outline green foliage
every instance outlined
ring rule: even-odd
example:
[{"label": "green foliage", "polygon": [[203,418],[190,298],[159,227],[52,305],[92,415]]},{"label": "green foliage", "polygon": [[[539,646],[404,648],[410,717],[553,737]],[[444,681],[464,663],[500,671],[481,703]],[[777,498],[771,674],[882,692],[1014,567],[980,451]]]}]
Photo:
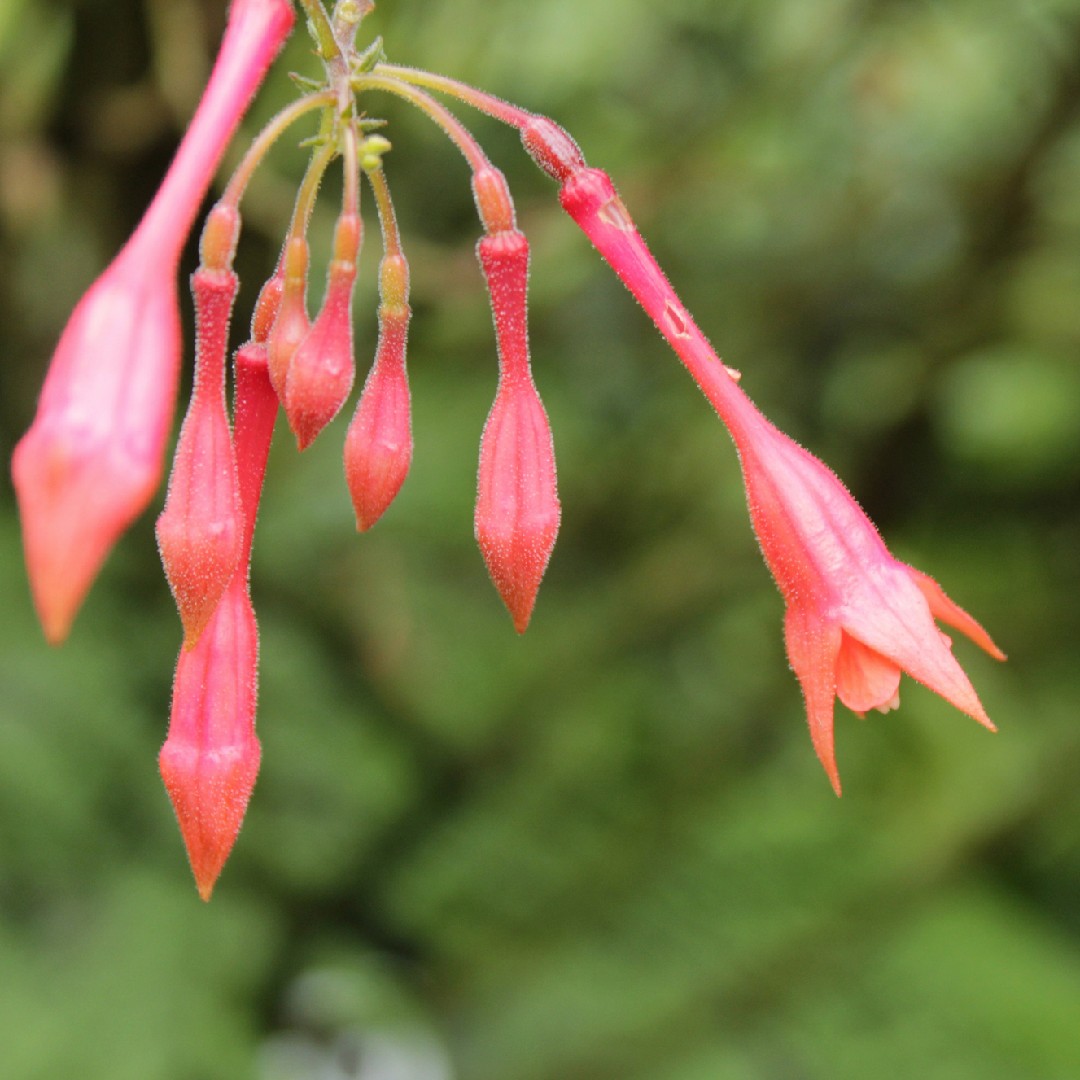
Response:
[{"label": "green foliage", "polygon": [[[1005,668],[956,645],[1001,733],[993,737],[907,681],[900,711],[861,722],[837,709],[843,800],[836,802],[812,753],[780,638],[781,605],[752,541],[731,445],[677,363],[557,206],[552,187],[494,122],[462,113],[508,175],[533,246],[533,361],[554,428],[565,521],[529,633],[515,636],[471,540],[477,442],[494,390],[494,345],[472,246],[478,232],[462,162],[396,100],[371,99],[394,147],[385,160],[414,272],[415,467],[398,501],[371,535],[356,537],[340,467],[341,419],[300,459],[283,436],[275,447],[256,542],[253,593],[263,633],[260,726],[265,762],[242,836],[209,908],[198,902],[153,759],[164,733],[179,631],[145,520],[119,545],[63,650],[43,646],[26,595],[10,482],[0,486],[0,1072],[6,1080],[306,1080],[310,1077],[494,1080],[859,1080],[871,1076],[959,1080],[1073,1080],[1080,1072],[1080,834],[1078,701],[1080,240],[1079,3],[1075,0],[634,1],[384,0],[370,21],[394,61],[442,70],[553,116],[576,134],[589,160],[608,169],[686,302],[762,409],[839,470],[899,554],[928,571],[990,628],[1011,657]],[[71,305],[137,220],[194,103],[224,6],[199,0],[9,3],[0,6],[0,434],[5,457],[29,421],[45,363]],[[279,245],[303,158],[282,147],[245,203],[241,324]],[[249,135],[291,92],[286,71],[307,69],[309,45],[297,34],[245,127]],[[360,358],[373,352],[376,233],[372,216],[356,312]],[[313,227],[325,257],[337,188],[329,181]]]}]

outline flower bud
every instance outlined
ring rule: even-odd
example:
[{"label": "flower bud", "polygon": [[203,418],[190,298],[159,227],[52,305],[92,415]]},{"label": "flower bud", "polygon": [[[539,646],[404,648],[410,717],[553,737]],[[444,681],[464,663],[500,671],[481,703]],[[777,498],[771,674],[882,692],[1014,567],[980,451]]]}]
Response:
[{"label": "flower bud", "polygon": [[173,263],[155,260],[137,235],[78,303],[59,342],[42,391],[35,421],[14,450],[12,472],[20,509],[27,566],[35,604],[47,639],[55,644],[63,640],[89,586],[118,537],[147,504],[159,482],[163,454],[172,421],[180,356],[180,330]]},{"label": "flower bud", "polygon": [[489,573],[513,619],[515,629],[521,634],[527,628],[540,584],[556,540],[560,518],[552,437],[546,413],[531,380],[503,379],[482,434],[474,533]]},{"label": "flower bud", "polygon": [[563,182],[585,167],[585,160],[577,143],[562,127],[546,117],[534,116],[521,129],[520,133],[524,147],[539,167],[549,174],[553,179]]},{"label": "flower bud", "polygon": [[224,361],[227,348],[230,314],[238,283],[232,271],[199,269],[191,276],[197,323],[196,375],[194,391],[178,441],[165,507],[157,522],[157,537],[163,565],[183,623],[186,648],[194,645],[230,582],[239,560],[243,529],[235,456],[224,398]]},{"label": "flower bud", "polygon": [[276,320],[284,288],[284,273],[283,266],[279,265],[276,271],[264,284],[257,299],[252,318],[251,331],[252,343],[267,343]]},{"label": "flower bud", "polygon": [[408,269],[404,257],[399,254],[384,257],[380,270],[380,291],[384,301],[379,310],[379,339],[376,356],[346,436],[344,454],[345,474],[356,515],[358,529],[364,531],[372,527],[389,506],[402,486],[410,466],[413,446],[411,429],[410,398],[405,359],[410,312],[408,305]]},{"label": "flower bud", "polygon": [[237,837],[258,772],[261,750],[254,728],[257,675],[257,629],[243,574],[237,574],[194,647],[181,651],[175,675],[169,733],[158,758],[161,774],[176,814],[200,896],[207,901]]},{"label": "flower bud", "polygon": [[243,570],[250,553],[269,449],[278,410],[278,401],[269,380],[266,344],[250,342],[238,348],[235,358],[235,375],[234,440],[239,488],[244,522],[244,534],[241,561]]},{"label": "flower bud", "polygon": [[500,360],[500,377],[496,398],[482,434],[474,531],[490,576],[511,614],[518,633],[525,631],[557,535],[560,513],[550,424],[531,377],[527,337],[526,290],[528,271],[528,245],[524,235],[513,229],[480,239],[478,252],[490,293]]},{"label": "flower bud", "polygon": [[[302,236],[292,236],[287,240],[282,262],[282,290],[268,341],[269,377],[279,399],[284,404],[288,371],[297,350],[307,334],[310,327],[306,303],[307,272],[309,255],[307,240]],[[261,313],[257,309],[256,322]]]},{"label": "flower bud", "polygon": [[352,326],[352,299],[360,232],[360,219],[358,214],[343,214],[338,222],[334,258],[329,265],[327,286],[322,308],[295,353],[286,373],[284,404],[287,417],[301,450],[305,449],[338,412],[351,391],[355,375]]}]

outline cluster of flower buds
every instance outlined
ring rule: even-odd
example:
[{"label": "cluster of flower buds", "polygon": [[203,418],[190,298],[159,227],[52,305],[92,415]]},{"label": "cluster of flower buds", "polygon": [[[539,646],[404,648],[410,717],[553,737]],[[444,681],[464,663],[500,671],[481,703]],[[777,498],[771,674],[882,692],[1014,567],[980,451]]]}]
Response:
[{"label": "cluster of flower buds", "polygon": [[[389,144],[358,104],[364,95],[383,91],[407,100],[440,126],[467,158],[483,233],[476,250],[491,300],[498,356],[498,384],[480,442],[475,534],[484,562],[518,632],[527,629],[561,517],[551,429],[532,376],[527,327],[528,248],[503,177],[459,120],[431,92],[464,102],[518,129],[527,152],[560,186],[561,204],[644,308],[724,422],[739,451],[752,525],[786,603],[786,645],[803,690],[814,748],[838,794],[840,789],[832,741],[835,698],[857,713],[895,708],[903,670],[988,727],[990,722],[935,618],[961,631],[997,658],[1003,657],[986,633],[928,577],[894,559],[869,520],[832,471],[768,422],[738,386],[739,374],[721,362],[659,269],[605,172],[588,167],[574,139],[555,123],[451,79],[386,63],[380,43],[358,52],[354,38],[373,0],[339,0],[329,13],[320,0],[301,0],[326,75],[274,118],[251,146],[206,221],[192,288],[196,317],[195,382],[157,529],[161,557],[183,626],[168,736],[159,759],[201,896],[207,899],[235,840],[259,769],[260,747],[255,732],[257,629],[248,585],[252,540],[270,441],[279,405],[303,451],[347,402],[354,380],[352,297],[362,236],[359,188],[364,177],[375,200],[382,239],[378,348],[344,440],[344,474],[360,531],[370,529],[389,507],[407,476],[413,451],[405,356],[409,322],[409,273],[382,163]],[[295,18],[289,0],[233,0],[226,36],[208,88],[163,185],[130,242],[76,308],[56,350],[33,425],[16,450],[13,467],[33,596],[48,640],[62,641],[91,581],[118,536],[154,495],[172,417],[180,352],[176,278],[181,249],[228,140]],[[279,262],[256,302],[250,340],[234,354],[232,411],[227,407],[226,362],[237,279],[231,267],[240,232],[240,201],[253,171],[288,127],[305,115],[320,119]],[[345,180],[322,307],[312,320],[308,312],[309,222],[321,178],[340,158]]]}]

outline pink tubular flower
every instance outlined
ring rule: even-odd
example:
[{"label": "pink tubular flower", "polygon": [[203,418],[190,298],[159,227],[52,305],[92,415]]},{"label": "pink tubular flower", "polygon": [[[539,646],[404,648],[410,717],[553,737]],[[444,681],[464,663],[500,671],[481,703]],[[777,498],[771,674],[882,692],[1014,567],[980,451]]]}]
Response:
[{"label": "pink tubular flower", "polygon": [[158,485],[175,403],[180,351],[176,274],[181,249],[226,146],[273,57],[291,29],[295,15],[289,0],[235,0],[219,56],[204,96],[162,184],[135,233],[113,262],[81,299],[63,332],[49,369],[32,426],[17,447],[13,459],[13,477],[21,512],[27,565],[35,604],[47,638],[55,644],[64,638],[88,588],[119,535],[144,508]]},{"label": "pink tubular flower", "polygon": [[950,640],[935,626],[935,618],[960,631],[997,659],[1005,658],[983,628],[946,596],[934,580],[893,558],[879,533],[833,472],[760,415],[737,390],[735,416],[728,425],[739,450],[751,518],[764,555],[786,603],[785,638],[789,659],[802,687],[814,747],[838,795],[841,791],[833,744],[834,698],[860,715],[871,709],[886,711],[899,705],[899,677],[902,670],[990,729],[994,729],[964,671],[952,654]]},{"label": "pink tubular flower", "polygon": [[350,393],[355,376],[352,324],[352,299],[362,227],[359,213],[341,214],[336,228],[334,256],[329,265],[327,285],[322,307],[295,352],[287,368],[284,386],[284,406],[289,424],[301,450],[306,449],[340,409]]},{"label": "pink tubular flower", "polygon": [[411,312],[408,303],[408,266],[403,254],[390,254],[383,258],[380,268],[379,338],[374,361],[346,435],[344,454],[345,475],[360,532],[371,528],[387,509],[402,486],[410,468],[413,446],[409,387],[406,369],[406,343]]},{"label": "pink tubular flower", "polygon": [[231,310],[239,282],[231,270],[199,268],[191,277],[197,320],[195,386],[178,441],[165,506],[155,528],[163,565],[183,623],[187,646],[195,644],[231,580],[239,559],[243,528],[234,449],[225,403],[224,372]]},{"label": "pink tubular flower", "polygon": [[180,827],[200,896],[207,901],[240,829],[259,768],[261,749],[255,731],[258,637],[248,586],[248,568],[255,521],[278,402],[267,375],[266,346],[259,344],[242,347],[236,357],[236,459],[244,521],[241,561],[205,629],[191,648],[182,649],[177,663],[168,737],[159,755],[159,767]]},{"label": "pink tubular flower", "polygon": [[175,675],[169,733],[159,756],[159,767],[182,833],[199,893],[207,901],[240,829],[259,768],[261,750],[254,726],[257,674],[257,631],[254,614],[243,576],[237,574],[193,648],[181,651]]},{"label": "pink tubular flower", "polygon": [[[309,257],[309,248],[305,236],[292,236],[287,239],[279,268],[267,284],[267,304],[272,303],[277,289],[275,282],[280,279],[280,291],[274,311],[274,319],[268,336],[269,377],[280,402],[284,405],[289,368],[300,345],[308,334],[311,325],[307,310],[307,276]],[[256,321],[261,321],[262,296],[256,312]]]},{"label": "pink tubular flower", "polygon": [[764,555],[786,602],[785,637],[789,658],[803,689],[814,747],[838,795],[840,787],[833,746],[833,710],[836,696],[856,712],[896,707],[902,670],[993,731],[991,724],[969,680],[953,656],[948,639],[936,628],[935,618],[963,632],[998,660],[1005,658],[978,623],[954,604],[932,579],[893,558],[872,523],[837,478],[826,466],[768,422],[736,384],[737,374],[723,365],[661,272],[605,173],[578,164],[573,144],[533,126],[531,151],[551,173],[562,178],[561,203],[649,314],[727,426],[739,451],[752,521]]},{"label": "pink tubular flower", "polygon": [[490,576],[512,616],[516,631],[523,633],[530,619],[536,596],[556,539],[560,518],[553,444],[549,422],[531,376],[526,329],[526,285],[528,269],[528,244],[523,234],[511,228],[480,239],[478,251],[491,296],[500,356],[500,376],[496,397],[482,434],[474,531]]}]

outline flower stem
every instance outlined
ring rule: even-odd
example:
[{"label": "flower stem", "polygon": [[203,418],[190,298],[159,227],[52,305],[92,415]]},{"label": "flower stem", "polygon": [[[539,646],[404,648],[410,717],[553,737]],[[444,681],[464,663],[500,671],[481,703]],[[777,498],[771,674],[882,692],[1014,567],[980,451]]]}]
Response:
[{"label": "flower stem", "polygon": [[418,108],[437,124],[458,147],[466,158],[474,172],[490,166],[489,160],[477,141],[458,119],[443,106],[424,92],[398,79],[372,72],[358,76],[352,82],[353,89],[358,93],[368,89],[383,90],[402,98]]},{"label": "flower stem", "polygon": [[332,104],[336,96],[332,90],[325,90],[298,99],[275,115],[266,125],[251,145],[227,184],[221,200],[235,207],[240,201],[253,174],[274,144],[289,126],[302,116],[318,108]]},{"label": "flower stem", "polygon": [[383,240],[384,256],[400,256],[402,252],[395,212],[391,201],[389,189],[382,167],[366,170],[366,172],[376,203]]},{"label": "flower stem", "polygon": [[323,177],[327,168],[337,152],[336,147],[330,142],[326,142],[314,152],[298,191],[289,232],[290,237],[304,235],[313,210],[316,196]]},{"label": "flower stem", "polygon": [[534,118],[532,114],[502,99],[454,79],[411,67],[381,63],[375,69],[375,74],[382,74],[414,86],[422,87],[453,96],[492,117],[515,127],[521,127]]}]

